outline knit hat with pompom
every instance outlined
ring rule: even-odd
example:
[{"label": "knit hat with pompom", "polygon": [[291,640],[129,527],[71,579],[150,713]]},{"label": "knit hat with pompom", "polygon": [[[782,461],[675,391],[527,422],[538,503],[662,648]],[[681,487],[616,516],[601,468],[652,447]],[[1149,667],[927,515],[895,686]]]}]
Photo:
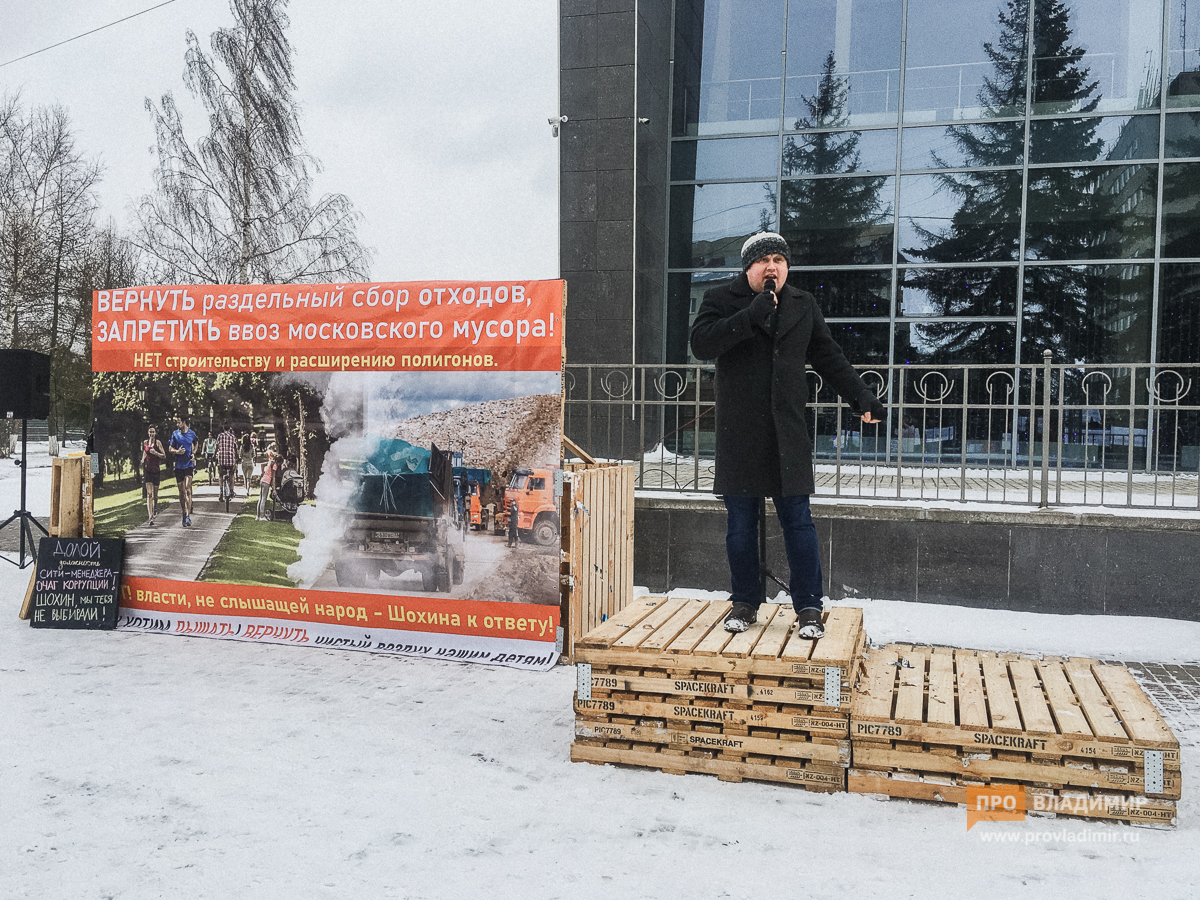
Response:
[{"label": "knit hat with pompom", "polygon": [[741,252],[741,258],[743,270],[747,270],[755,262],[766,255],[780,254],[790,263],[790,252],[787,241],[780,234],[772,232],[761,232],[750,236],[743,245]]}]

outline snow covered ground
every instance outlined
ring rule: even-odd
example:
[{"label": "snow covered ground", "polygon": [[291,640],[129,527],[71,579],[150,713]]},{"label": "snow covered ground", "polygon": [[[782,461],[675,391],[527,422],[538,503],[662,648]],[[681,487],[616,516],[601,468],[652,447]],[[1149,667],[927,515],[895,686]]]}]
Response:
[{"label": "snow covered ground", "polygon": [[[468,898],[842,897],[853,891],[895,900],[952,894],[969,898],[1151,896],[1159,900],[1200,897],[1194,854],[1200,846],[1200,729],[1177,730],[1183,749],[1184,786],[1177,829],[1165,831],[1068,819],[978,824],[968,833],[965,811],[949,806],[808,793],[794,788],[571,763],[573,669],[542,673],[348,652],[130,633],[33,630],[15,617],[29,572],[0,565],[0,898]],[[1038,615],[866,600],[866,626],[874,641],[905,640],[1158,661],[1200,659],[1200,625],[1162,620]],[[14,479],[0,462],[0,510],[8,505]],[[49,475],[31,470],[31,498],[45,493]]]}]

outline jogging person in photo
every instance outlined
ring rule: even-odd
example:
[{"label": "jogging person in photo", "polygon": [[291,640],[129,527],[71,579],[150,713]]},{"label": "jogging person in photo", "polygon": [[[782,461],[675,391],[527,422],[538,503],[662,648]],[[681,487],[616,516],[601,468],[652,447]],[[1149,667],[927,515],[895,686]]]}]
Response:
[{"label": "jogging person in photo", "polygon": [[216,443],[216,462],[218,467],[220,480],[220,497],[221,501],[234,495],[234,480],[237,461],[237,440],[230,424],[225,423]]},{"label": "jogging person in photo", "polygon": [[174,456],[174,469],[181,509],[183,527],[190,527],[193,508],[192,486],[195,469],[195,450],[197,442],[197,436],[191,428],[187,416],[181,413],[176,418],[176,429],[172,434],[169,444],[170,451]]},{"label": "jogging person in photo", "polygon": [[161,442],[157,438],[157,431],[155,426],[149,426],[147,436],[142,446],[142,463],[145,491],[145,497],[148,516],[147,524],[153,524],[156,514],[156,505],[161,475],[161,466],[166,457],[166,453]]},{"label": "jogging person in photo", "polygon": [[217,440],[210,431],[203,444],[203,452],[207,468],[207,475],[208,483],[211,484],[217,471],[216,455],[217,447]]},{"label": "jogging person in photo", "polygon": [[771,496],[782,528],[790,572],[789,587],[800,637],[815,639],[823,636],[822,609],[823,586],[817,537],[809,509],[809,497],[815,489],[810,433],[805,412],[809,398],[805,365],[810,365],[870,424],[881,420],[886,414],[875,394],[855,372],[832,335],[813,296],[788,284],[790,249],[784,237],[771,231],[752,235],[742,247],[742,275],[706,293],[691,330],[691,346],[696,358],[716,360],[716,444],[714,492],[722,496],[728,513],[726,546],[731,575],[731,609],[725,620],[726,631],[741,632],[757,621],[758,607],[764,600],[758,549],[760,502]]}]

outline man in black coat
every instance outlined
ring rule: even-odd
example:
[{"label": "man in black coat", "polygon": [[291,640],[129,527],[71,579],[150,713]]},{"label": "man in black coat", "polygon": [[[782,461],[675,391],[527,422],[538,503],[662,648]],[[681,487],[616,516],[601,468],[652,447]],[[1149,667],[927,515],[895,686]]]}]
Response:
[{"label": "man in black coat", "polygon": [[805,415],[808,393],[806,364],[823,377],[869,424],[883,420],[885,411],[875,394],[856,373],[831,335],[814,297],[787,284],[790,251],[785,238],[770,231],[751,236],[742,247],[743,275],[706,293],[690,334],[695,357],[716,360],[716,468],[714,491],[722,496],[728,512],[727,551],[731,572],[732,608],[725,621],[727,631],[744,632],[756,619],[763,596],[757,547],[759,508],[762,498],[771,495],[782,527],[790,571],[790,588],[800,636],[813,639],[822,637],[822,581],[817,538],[809,509],[809,496],[815,489],[810,431]]}]

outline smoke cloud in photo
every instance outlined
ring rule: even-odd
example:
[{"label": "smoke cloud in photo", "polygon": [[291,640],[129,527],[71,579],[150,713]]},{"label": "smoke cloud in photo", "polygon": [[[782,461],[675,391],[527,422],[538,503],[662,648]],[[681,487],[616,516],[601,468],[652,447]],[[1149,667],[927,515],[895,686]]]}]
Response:
[{"label": "smoke cloud in photo", "polygon": [[360,373],[317,373],[296,379],[319,378],[326,382],[322,408],[322,417],[331,435],[341,435],[332,444],[324,459],[320,477],[314,491],[317,500],[316,504],[301,504],[292,523],[304,535],[297,548],[298,560],[287,568],[288,577],[301,588],[311,587],[332,563],[335,550],[344,535],[348,520],[347,508],[354,486],[352,481],[340,479],[338,460],[363,455],[364,445],[361,422],[364,376]]}]

